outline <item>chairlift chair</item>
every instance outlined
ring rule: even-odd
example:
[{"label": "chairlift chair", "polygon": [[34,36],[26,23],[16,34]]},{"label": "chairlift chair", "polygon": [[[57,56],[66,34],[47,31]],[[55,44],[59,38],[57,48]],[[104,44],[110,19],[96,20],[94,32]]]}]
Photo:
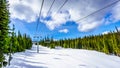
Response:
[{"label": "chairlift chair", "polygon": [[46,40],[45,43],[50,43],[50,40]]}]

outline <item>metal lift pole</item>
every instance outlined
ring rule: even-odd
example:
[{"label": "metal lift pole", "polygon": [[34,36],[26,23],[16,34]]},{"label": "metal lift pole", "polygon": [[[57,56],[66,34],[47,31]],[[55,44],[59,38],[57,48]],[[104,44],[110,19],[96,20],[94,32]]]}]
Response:
[{"label": "metal lift pole", "polygon": [[37,53],[39,53],[39,36],[37,36]]}]

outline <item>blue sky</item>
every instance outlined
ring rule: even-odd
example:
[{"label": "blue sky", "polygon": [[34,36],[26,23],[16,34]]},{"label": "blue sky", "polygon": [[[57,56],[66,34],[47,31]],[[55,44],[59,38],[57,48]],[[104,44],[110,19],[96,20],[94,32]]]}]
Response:
[{"label": "blue sky", "polygon": [[[11,28],[13,23],[14,24],[16,29],[15,32],[16,32],[19,30],[22,34],[25,33],[29,35],[33,38],[34,34],[39,34],[43,39],[45,36],[49,36],[54,38],[55,39],[73,38],[82,37],[91,35],[95,35],[107,33],[111,31],[115,31],[115,26],[117,26],[119,30],[120,28],[120,12],[119,14],[120,8],[120,2],[117,3],[103,10],[88,17],[82,20],[78,21],[77,20],[82,18],[101,8],[105,7],[105,6],[114,2],[118,0],[115,0],[77,0],[68,0],[68,1],[62,9],[58,12],[57,13],[58,8],[62,5],[65,0],[56,0],[50,11],[50,13],[48,16],[48,10],[52,2],[52,0],[45,0],[44,2],[40,20],[38,21],[38,16],[41,3],[42,0],[9,0],[10,5],[10,9],[11,16],[10,14],[11,20],[10,26]],[[36,29],[37,23],[39,23],[39,25],[36,33]]]}]

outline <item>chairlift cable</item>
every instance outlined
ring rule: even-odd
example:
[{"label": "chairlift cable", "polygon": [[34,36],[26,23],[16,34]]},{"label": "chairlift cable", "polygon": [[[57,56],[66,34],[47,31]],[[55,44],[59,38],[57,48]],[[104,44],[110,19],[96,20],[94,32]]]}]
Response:
[{"label": "chairlift cable", "polygon": [[86,16],[75,21],[78,22],[92,15],[105,9],[119,2],[120,0],[118,0],[114,2],[110,4],[109,4],[106,6],[97,10]]}]

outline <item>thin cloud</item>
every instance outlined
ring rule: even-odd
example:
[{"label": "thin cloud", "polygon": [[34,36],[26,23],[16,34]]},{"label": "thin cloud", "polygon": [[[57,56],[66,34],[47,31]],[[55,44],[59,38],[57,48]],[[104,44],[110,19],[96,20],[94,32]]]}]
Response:
[{"label": "thin cloud", "polygon": [[63,29],[58,31],[61,33],[68,33],[69,32],[68,29]]},{"label": "thin cloud", "polygon": [[110,31],[106,31],[102,33],[103,35],[106,34],[110,33]]},{"label": "thin cloud", "polygon": [[112,10],[113,17],[115,20],[116,21],[120,20],[120,2],[118,2]]}]

